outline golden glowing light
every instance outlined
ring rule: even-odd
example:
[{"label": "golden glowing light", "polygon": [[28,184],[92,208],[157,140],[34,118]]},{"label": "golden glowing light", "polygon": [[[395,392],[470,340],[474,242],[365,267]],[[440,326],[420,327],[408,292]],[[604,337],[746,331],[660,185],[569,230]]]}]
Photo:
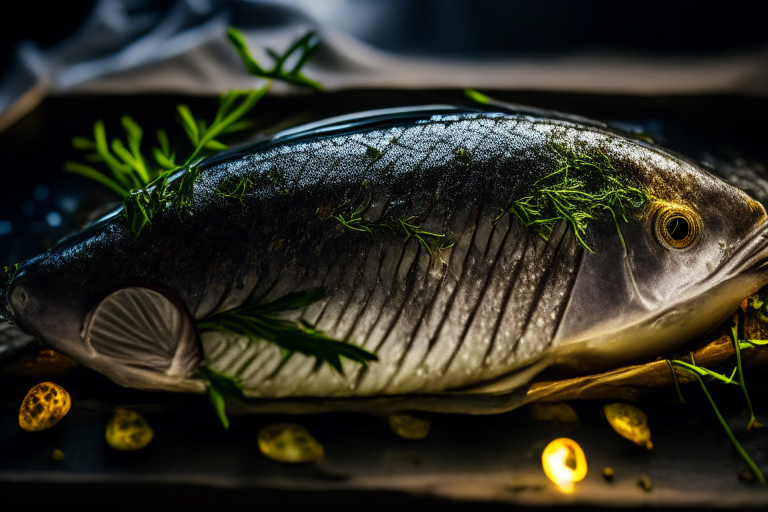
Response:
[{"label": "golden glowing light", "polygon": [[587,473],[587,464],[585,455],[581,447],[574,440],[567,438],[558,438],[549,443],[542,453],[542,463],[544,471],[548,478],[552,481],[564,492],[572,492],[574,488],[574,483],[583,479]]},{"label": "golden glowing light", "polygon": [[68,413],[71,405],[70,396],[64,388],[52,382],[44,382],[33,386],[24,399],[20,408],[18,420],[20,427],[27,431],[39,431],[52,427]]},{"label": "golden glowing light", "polygon": [[134,411],[122,408],[117,408],[112,419],[108,424],[105,430],[105,438],[110,447],[116,450],[123,451],[132,451],[141,449],[147,446],[152,440],[154,436],[154,432],[146,420],[138,413]]}]

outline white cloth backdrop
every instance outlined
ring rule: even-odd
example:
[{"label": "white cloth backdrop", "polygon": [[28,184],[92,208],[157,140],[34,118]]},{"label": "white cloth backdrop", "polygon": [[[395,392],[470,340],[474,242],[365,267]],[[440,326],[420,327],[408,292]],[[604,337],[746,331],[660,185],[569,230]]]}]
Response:
[{"label": "white cloth backdrop", "polygon": [[[229,89],[254,87],[255,81],[245,70],[224,36],[226,28],[233,25],[245,33],[256,57],[268,63],[264,49],[269,46],[280,51],[309,30],[317,30],[324,46],[307,67],[307,75],[320,81],[327,90],[367,87],[528,89],[596,93],[659,94],[688,94],[715,93],[768,95],[768,48],[759,48],[737,54],[693,57],[673,56],[665,57],[589,52],[542,59],[524,58],[485,60],[434,59],[383,52],[364,43],[354,35],[367,25],[397,23],[397,9],[388,9],[386,2],[364,4],[350,0],[178,0],[165,12],[153,11],[151,0],[101,0],[81,27],[70,38],[43,52],[30,40],[17,47],[16,62],[0,83],[0,131],[4,130],[50,94],[104,94],[175,93],[213,95]],[[274,93],[290,92],[290,87],[279,84]]]}]

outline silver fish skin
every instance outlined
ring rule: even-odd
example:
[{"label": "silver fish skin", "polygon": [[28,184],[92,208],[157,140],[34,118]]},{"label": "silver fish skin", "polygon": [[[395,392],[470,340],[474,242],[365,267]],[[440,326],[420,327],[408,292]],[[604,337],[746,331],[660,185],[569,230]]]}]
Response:
[{"label": "silver fish skin", "polygon": [[[366,409],[366,403],[391,403],[391,407],[468,412],[498,412],[516,407],[520,391],[542,369],[554,365],[585,371],[658,356],[720,324],[746,297],[768,282],[768,223],[763,206],[685,158],[593,123],[555,114],[419,109],[315,126],[210,159],[202,164],[189,212],[170,207],[137,237],[122,216],[111,216],[23,264],[0,282],[2,314],[50,345],[121,384],[140,388],[204,392],[204,384],[194,373],[200,361],[219,372],[240,378],[249,397],[266,400],[263,410]],[[286,318],[306,321],[333,338],[363,347],[380,358],[366,367],[346,359],[343,375],[296,353],[285,362],[277,346],[229,333],[207,332],[188,338],[183,372],[170,361],[181,349],[128,343],[101,349],[85,338],[86,325],[105,295],[129,287],[159,291],[179,310],[199,319],[250,301],[269,301],[296,291],[322,287],[327,297]],[[515,216],[501,212],[559,165],[563,154],[554,147],[576,152],[601,151],[618,174],[654,199],[618,226],[607,211],[590,220],[587,251],[566,223],[560,223],[548,240],[532,235]],[[412,236],[407,242],[383,229],[368,233],[348,229],[334,216],[363,204],[362,219],[372,225],[407,219],[431,233],[450,234],[456,243],[449,249],[431,251]],[[681,250],[660,240],[657,218],[670,206],[694,213],[700,230],[694,242]],[[240,201],[221,196],[244,178],[252,185]],[[150,329],[150,321],[140,315],[123,325],[125,333]]]}]

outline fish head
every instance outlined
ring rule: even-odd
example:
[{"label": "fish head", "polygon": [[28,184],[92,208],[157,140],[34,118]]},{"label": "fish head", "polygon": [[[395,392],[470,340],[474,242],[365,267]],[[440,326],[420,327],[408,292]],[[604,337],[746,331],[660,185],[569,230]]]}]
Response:
[{"label": "fish head", "polygon": [[604,368],[625,362],[664,355],[682,344],[715,328],[734,312],[743,300],[768,283],[768,217],[763,206],[738,189],[707,172],[695,163],[653,147],[637,143],[627,159],[624,147],[623,161],[632,163],[625,170],[647,195],[647,202],[624,222],[607,215],[592,232],[593,252],[584,254],[566,311],[553,344],[558,348],[557,363],[588,369]]},{"label": "fish head", "polygon": [[101,236],[97,230],[58,245],[49,251],[17,265],[3,276],[0,307],[1,314],[22,329],[84,365],[102,373],[118,384],[134,388],[200,392],[204,390],[199,379],[190,379],[197,371],[201,358],[200,344],[192,317],[178,298],[169,291],[137,282],[136,276],[121,274],[110,255],[93,248]]}]

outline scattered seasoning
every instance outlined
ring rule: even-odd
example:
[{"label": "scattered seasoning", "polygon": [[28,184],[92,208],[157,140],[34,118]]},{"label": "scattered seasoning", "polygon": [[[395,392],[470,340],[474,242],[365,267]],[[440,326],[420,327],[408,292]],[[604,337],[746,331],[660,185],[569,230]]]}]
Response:
[{"label": "scattered seasoning", "polygon": [[431,420],[402,413],[394,413],[389,415],[388,420],[391,431],[400,437],[411,440],[420,440],[425,438],[428,434],[431,428]]},{"label": "scattered seasoning", "polygon": [[32,387],[22,402],[19,413],[19,426],[26,431],[39,431],[52,427],[68,413],[71,405],[70,397],[67,391],[60,386],[51,382],[43,382]]},{"label": "scattered seasoning", "polygon": [[617,402],[605,405],[603,409],[606,417],[609,423],[618,434],[640,446],[643,446],[650,450],[654,447],[651,441],[651,432],[648,426],[647,417],[644,412],[635,406],[630,404]]},{"label": "scattered seasoning", "polygon": [[614,470],[610,467],[606,467],[603,471],[603,476],[606,481],[611,482],[613,481],[614,474]]},{"label": "scattered seasoning", "polygon": [[154,432],[148,423],[140,414],[134,411],[122,408],[118,408],[115,412],[113,417],[106,427],[105,434],[106,441],[113,449],[121,451],[132,451],[141,449],[147,446],[152,440],[154,436]]},{"label": "scattered seasoning", "polygon": [[324,456],[324,448],[303,426],[296,424],[274,424],[262,428],[258,434],[258,442],[259,448],[263,455],[278,462],[299,464],[315,462]]},{"label": "scattered seasoning", "polygon": [[62,450],[58,449],[54,449],[51,454],[51,459],[54,461],[60,461],[64,460],[65,456],[65,454]]},{"label": "scattered seasoning", "polygon": [[651,480],[647,475],[643,474],[644,475],[641,475],[637,482],[637,485],[642,489],[647,492],[651,491],[653,487],[653,485]]}]

